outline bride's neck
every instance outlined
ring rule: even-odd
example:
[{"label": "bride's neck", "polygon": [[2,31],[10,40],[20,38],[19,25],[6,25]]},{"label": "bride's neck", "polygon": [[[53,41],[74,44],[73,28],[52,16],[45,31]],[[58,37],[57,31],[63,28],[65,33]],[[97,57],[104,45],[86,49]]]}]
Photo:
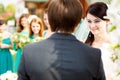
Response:
[{"label": "bride's neck", "polygon": [[99,36],[94,36],[95,38],[93,43],[92,44],[93,47],[100,47],[105,43],[112,43],[110,41],[110,37],[107,35],[102,36],[104,35],[97,35]]}]

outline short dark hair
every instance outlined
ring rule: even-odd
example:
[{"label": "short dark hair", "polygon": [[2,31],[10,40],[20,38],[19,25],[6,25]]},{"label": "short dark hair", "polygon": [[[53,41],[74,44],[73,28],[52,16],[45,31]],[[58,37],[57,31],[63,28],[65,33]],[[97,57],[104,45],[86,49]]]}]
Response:
[{"label": "short dark hair", "polygon": [[52,31],[56,32],[60,31],[65,32],[73,32],[75,28],[81,20],[83,13],[83,11],[82,6],[79,0],[51,0],[51,1],[48,8],[48,18],[51,28]]},{"label": "short dark hair", "polygon": [[86,12],[87,15],[89,13],[103,20],[107,20],[103,17],[107,15],[107,13],[106,13],[108,8],[106,4],[107,3],[101,2],[96,2],[92,4],[88,7],[88,8]]}]

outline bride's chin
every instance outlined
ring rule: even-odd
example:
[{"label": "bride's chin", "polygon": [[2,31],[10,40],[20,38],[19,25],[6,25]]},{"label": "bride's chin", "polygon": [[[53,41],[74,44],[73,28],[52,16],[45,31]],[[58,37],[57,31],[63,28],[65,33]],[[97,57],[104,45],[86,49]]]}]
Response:
[{"label": "bride's chin", "polygon": [[98,35],[100,33],[98,31],[94,31],[93,33],[92,31],[93,35]]}]

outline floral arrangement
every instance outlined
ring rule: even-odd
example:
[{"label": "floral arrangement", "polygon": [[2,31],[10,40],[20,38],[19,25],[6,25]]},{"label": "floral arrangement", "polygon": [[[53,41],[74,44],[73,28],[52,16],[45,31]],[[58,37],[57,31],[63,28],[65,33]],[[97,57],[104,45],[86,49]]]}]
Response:
[{"label": "floral arrangement", "polygon": [[39,41],[44,40],[44,38],[43,37],[39,37],[32,39],[29,38],[28,35],[23,35],[19,33],[14,33],[12,37],[12,42],[15,43],[13,42],[18,43],[19,43],[19,47],[22,48],[27,44]]},{"label": "floral arrangement", "polygon": [[27,44],[29,44],[31,42],[29,37],[27,35],[23,35],[19,33],[14,33],[12,37],[12,42],[14,42],[19,43],[19,47],[22,48]]},{"label": "floral arrangement", "polygon": [[14,33],[12,36],[12,42],[19,42],[19,40],[20,34],[18,33]]},{"label": "floral arrangement", "polygon": [[106,19],[107,17],[110,21],[110,24],[108,28],[109,29],[109,33],[112,39],[112,43],[110,47],[113,52],[113,54],[111,58],[111,59],[115,64],[116,62],[116,70],[117,76],[120,76],[120,0],[112,0],[110,4],[108,6],[107,15]]},{"label": "floral arrangement", "polygon": [[7,72],[1,75],[0,76],[0,80],[17,80],[18,76],[16,73],[12,73],[11,71],[7,71]]},{"label": "floral arrangement", "polygon": [[42,37],[38,37],[36,38],[31,40],[31,43],[43,40],[45,39]]}]

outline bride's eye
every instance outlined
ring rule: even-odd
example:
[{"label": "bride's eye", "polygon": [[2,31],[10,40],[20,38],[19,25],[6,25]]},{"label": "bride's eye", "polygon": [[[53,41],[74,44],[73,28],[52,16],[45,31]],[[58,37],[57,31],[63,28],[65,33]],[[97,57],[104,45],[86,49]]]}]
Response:
[{"label": "bride's eye", "polygon": [[96,19],[95,23],[99,23],[101,21],[97,20]]},{"label": "bride's eye", "polygon": [[87,20],[88,23],[91,23],[91,20]]}]

